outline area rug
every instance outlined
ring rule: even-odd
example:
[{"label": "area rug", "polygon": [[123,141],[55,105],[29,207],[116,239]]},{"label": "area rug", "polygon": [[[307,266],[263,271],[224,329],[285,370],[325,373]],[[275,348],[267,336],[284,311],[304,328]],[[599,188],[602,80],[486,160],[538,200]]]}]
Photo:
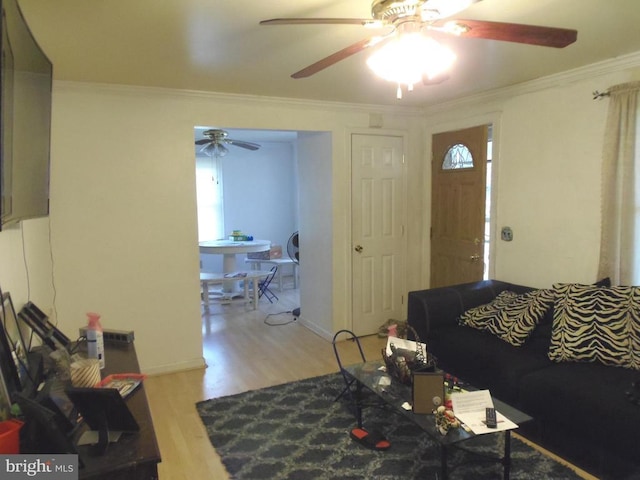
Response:
[{"label": "area rug", "polygon": [[[352,440],[348,433],[356,425],[347,400],[334,401],[344,387],[342,376],[337,373],[225,397],[199,402],[196,406],[211,441],[232,479],[247,480],[298,480],[329,479],[352,480],[372,479],[385,480],[438,479],[440,474],[440,455],[438,445],[411,422],[389,410],[378,408],[367,408],[364,418],[365,428],[380,430],[391,443],[391,449],[384,451],[372,451]],[[580,479],[573,471],[513,437],[511,479]],[[499,479],[503,476],[502,466],[458,449],[452,449],[448,461],[449,479]],[[504,434],[478,436],[472,439],[474,450],[502,452]]]}]

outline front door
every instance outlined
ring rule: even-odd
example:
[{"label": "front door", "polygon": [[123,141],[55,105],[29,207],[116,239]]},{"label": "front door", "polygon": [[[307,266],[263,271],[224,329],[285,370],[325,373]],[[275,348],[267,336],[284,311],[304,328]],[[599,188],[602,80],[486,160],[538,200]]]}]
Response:
[{"label": "front door", "polygon": [[404,314],[404,279],[406,250],[404,230],[406,204],[404,198],[405,172],[403,154],[403,137],[353,134],[352,139],[352,302],[352,330],[359,336],[376,333],[379,327],[389,319],[402,319]]},{"label": "front door", "polygon": [[437,134],[432,136],[432,202],[430,288],[482,280],[484,269],[484,239],[488,126],[484,125],[467,129]]}]

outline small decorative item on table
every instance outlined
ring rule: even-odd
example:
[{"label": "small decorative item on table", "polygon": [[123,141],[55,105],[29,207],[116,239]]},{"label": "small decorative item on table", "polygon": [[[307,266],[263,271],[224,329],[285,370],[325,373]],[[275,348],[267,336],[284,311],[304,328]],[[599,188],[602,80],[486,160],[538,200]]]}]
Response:
[{"label": "small decorative item on table", "polygon": [[463,391],[460,385],[460,382],[458,378],[446,372],[444,375],[445,399],[445,407],[452,409],[452,404],[451,395],[454,393]]},{"label": "small decorative item on table", "polygon": [[228,239],[232,241],[253,241],[253,236],[242,233],[240,230],[233,230],[233,231],[231,235],[229,235]]},{"label": "small decorative item on table", "polygon": [[133,392],[142,382],[147,376],[143,374],[126,373],[124,374],[112,374],[103,379],[97,386],[101,388],[114,388],[118,390],[123,399],[125,398]]},{"label": "small decorative item on table", "polygon": [[446,435],[450,429],[460,428],[460,422],[455,416],[452,410],[447,408],[443,404],[433,411],[435,419],[435,423],[438,430],[442,435]]}]

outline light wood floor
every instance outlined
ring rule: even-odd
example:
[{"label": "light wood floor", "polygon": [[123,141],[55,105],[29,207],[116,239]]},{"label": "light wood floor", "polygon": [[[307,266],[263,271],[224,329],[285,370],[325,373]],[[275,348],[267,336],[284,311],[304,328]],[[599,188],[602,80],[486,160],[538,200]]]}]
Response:
[{"label": "light wood floor", "polygon": [[[202,400],[239,393],[245,391],[330,373],[338,371],[331,343],[320,337],[293,320],[291,313],[285,313],[298,306],[298,291],[286,287],[283,293],[274,289],[280,300],[272,305],[264,298],[260,300],[259,309],[255,311],[243,305],[211,306],[210,312],[202,315],[203,347],[207,368],[148,377],[145,384],[162,458],[159,470],[160,480],[223,480],[229,478],[208,438],[207,434],[195,409],[195,403]],[[360,339],[368,359],[378,358],[386,340],[373,336]],[[357,348],[352,342],[341,342],[338,348],[345,364],[359,362]],[[585,480],[596,478],[576,469]]]}]

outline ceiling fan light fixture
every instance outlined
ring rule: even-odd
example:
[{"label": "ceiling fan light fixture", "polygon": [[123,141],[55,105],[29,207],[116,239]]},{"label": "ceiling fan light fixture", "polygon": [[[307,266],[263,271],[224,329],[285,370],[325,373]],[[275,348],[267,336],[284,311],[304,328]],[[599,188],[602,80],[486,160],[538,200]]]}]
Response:
[{"label": "ceiling fan light fixture", "polygon": [[367,64],[375,74],[384,79],[400,85],[412,86],[422,81],[423,77],[432,78],[448,70],[457,57],[450,49],[442,45],[433,39],[417,32],[404,33],[393,39],[372,54],[367,61]]},{"label": "ceiling fan light fixture", "polygon": [[209,156],[216,158],[220,158],[226,156],[229,150],[223,145],[219,143],[209,143],[205,149],[205,153]]}]

